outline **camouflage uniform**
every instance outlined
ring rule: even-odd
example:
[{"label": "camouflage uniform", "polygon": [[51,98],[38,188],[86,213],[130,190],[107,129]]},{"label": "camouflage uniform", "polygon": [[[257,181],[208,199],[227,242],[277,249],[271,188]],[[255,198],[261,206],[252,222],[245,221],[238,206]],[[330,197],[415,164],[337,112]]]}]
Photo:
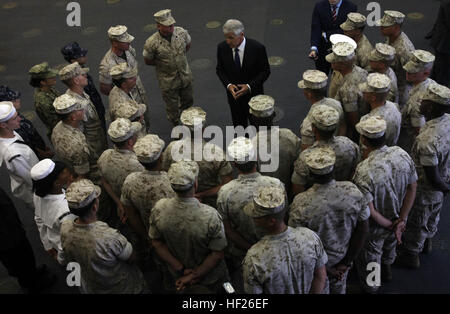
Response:
[{"label": "camouflage uniform", "polygon": [[152,209],[158,200],[165,198],[172,198],[176,195],[171,186],[166,172],[160,171],[152,171],[144,170],[146,171],[132,173],[127,176],[122,186],[121,201],[125,206],[133,206],[139,211],[143,222],[147,229],[149,228],[149,218],[151,209]]},{"label": "camouflage uniform", "polygon": [[338,181],[346,181],[350,180],[352,173],[360,159],[359,147],[351,140],[345,137],[337,136],[328,141],[316,141],[313,146],[302,152],[301,153],[295,163],[294,170],[291,180],[293,184],[301,185],[308,187],[312,185],[312,181],[309,170],[305,162],[305,153],[312,148],[319,147],[328,146],[332,148],[336,155],[336,160],[334,177]]},{"label": "camouflage uniform", "polygon": [[[272,136],[278,135],[278,139],[279,147],[278,156],[272,156],[269,161],[263,161],[263,156],[258,154],[259,171],[264,175],[276,178],[282,181],[285,186],[287,191],[290,191],[292,173],[294,169],[294,163],[300,153],[301,147],[300,139],[290,130],[285,128],[277,129],[278,131],[272,129],[269,131],[259,131],[256,136],[252,139],[254,147],[256,147],[259,153],[261,150],[265,154],[269,154],[271,146]],[[274,171],[269,172],[261,170],[261,165],[264,164],[268,165],[278,158],[278,168]],[[274,134],[273,135],[272,132],[278,132]]]},{"label": "camouflage uniform", "polygon": [[68,89],[66,93],[80,100],[87,105],[84,107],[86,120],[88,121],[84,121],[83,126],[83,132],[86,138],[87,143],[89,147],[91,160],[91,164],[95,164],[97,160],[103,152],[107,148],[107,144],[106,135],[102,125],[102,121],[100,119],[95,107],[87,93],[83,92],[83,96],[80,95]]},{"label": "camouflage uniform", "polygon": [[129,174],[133,172],[141,172],[145,170],[145,169],[139,162],[134,152],[132,151],[115,148],[113,149],[109,149],[102,153],[97,163],[103,178],[110,184],[113,189],[115,194],[120,197],[122,189],[122,185]]},{"label": "camouflage uniform", "polygon": [[142,273],[137,266],[127,262],[133,251],[132,245],[116,230],[111,228],[104,222],[97,221],[88,225],[82,225],[78,224],[73,220],[65,220],[61,226],[61,240],[64,256],[66,262],[76,262],[80,264],[81,268],[81,285],[80,290],[84,293],[124,293],[128,294],[135,293],[141,293],[145,290],[146,284]]},{"label": "camouflage uniform", "polygon": [[[177,196],[175,198],[159,200],[151,211],[149,235],[150,239],[164,241],[172,255],[180,261],[186,269],[194,269],[199,266],[212,251],[223,251],[227,245],[222,219],[219,213],[213,208],[207,205],[200,203],[196,198],[181,198]],[[213,293],[216,293],[222,284],[228,280],[228,271],[225,263],[222,259],[214,268],[198,281],[197,285],[205,287]],[[166,287],[173,291],[175,281],[179,278],[179,274],[173,273],[173,269],[169,268],[172,287]]]},{"label": "camouflage uniform", "polygon": [[72,166],[78,175],[89,176],[96,167],[91,168],[91,166],[95,166],[95,164],[90,164],[91,158],[89,147],[87,143],[85,135],[80,130],[60,121],[54,128],[51,138],[55,151],[56,156],[66,164]]},{"label": "camouflage uniform", "polygon": [[[217,205],[217,210],[222,216],[224,220],[228,221],[232,229],[241,235],[247,241],[252,244],[257,242],[264,233],[254,225],[252,218],[246,215],[242,208],[247,204],[252,201],[254,191],[261,186],[276,186],[284,189],[283,184],[277,179],[268,176],[264,176],[257,172],[249,174],[240,174],[237,179],[233,180],[222,186],[218,194]],[[226,253],[226,257],[230,259],[233,269],[229,271],[239,268],[246,253],[233,242],[229,241]]]},{"label": "camouflage uniform", "polygon": [[[138,69],[138,64],[136,58],[136,53],[134,49],[130,46],[128,51],[125,51],[126,60],[118,56],[110,50],[106,53],[101,62],[99,68],[99,81],[104,84],[113,85],[111,76],[109,73],[110,69],[114,66],[126,62],[130,68],[134,69]],[[130,92],[133,99],[140,103],[146,104],[148,106],[148,102],[145,90],[139,75],[138,75],[135,87]],[[149,126],[149,115],[148,117],[149,110],[147,110],[147,116],[144,118]]]},{"label": "camouflage uniform", "polygon": [[162,92],[162,97],[166,105],[167,117],[174,125],[178,125],[181,112],[193,105],[193,89],[192,84],[193,78],[192,73],[189,67],[186,55],[186,48],[191,42],[191,38],[187,31],[180,27],[175,27],[170,40],[166,39],[158,32],[155,33],[147,39],[144,46],[143,55],[146,58],[155,61],[157,78]]},{"label": "camouflage uniform", "polygon": [[386,101],[385,105],[376,108],[372,110],[365,116],[361,117],[361,122],[371,116],[380,116],[386,121],[387,127],[385,135],[386,139],[385,145],[389,146],[395,146],[397,142],[400,133],[400,129],[401,123],[402,118],[397,106],[393,103],[389,101]]},{"label": "camouflage uniform", "polygon": [[406,104],[409,97],[409,91],[411,87],[406,80],[406,73],[403,67],[409,60],[411,56],[411,54],[415,49],[413,43],[409,39],[407,35],[403,31],[395,42],[389,43],[389,39],[386,40],[386,43],[395,48],[396,52],[394,61],[391,66],[395,73],[397,78],[397,82],[399,95],[399,104],[401,108]]},{"label": "camouflage uniform", "polygon": [[426,92],[429,85],[435,83],[432,79],[428,78],[426,80],[413,87],[410,91],[409,95],[410,95],[402,112],[402,122],[401,131],[398,144],[402,148],[409,153],[411,152],[412,145],[416,136],[416,132],[413,128],[421,128],[425,124],[425,120],[424,116],[420,112],[420,106],[422,99]]},{"label": "camouflage uniform", "polygon": [[358,84],[366,81],[368,75],[367,71],[355,65],[351,73],[347,74],[344,78],[341,86],[338,90],[334,98],[339,101],[342,105],[344,112],[359,112],[360,116],[367,114],[369,112],[369,108],[367,104],[363,101],[361,93],[358,88]]},{"label": "camouflage uniform", "polygon": [[391,67],[388,67],[387,71],[384,74],[389,77],[391,81],[390,86],[390,88],[387,100],[397,105],[398,107],[399,97],[399,93],[398,88],[397,77],[395,73]]},{"label": "camouflage uniform", "polygon": [[60,120],[53,106],[53,102],[59,95],[57,91],[51,87],[49,91],[45,91],[40,88],[36,88],[34,91],[34,99],[35,109],[38,116],[47,128],[47,135],[49,139],[51,138],[52,130]]},{"label": "camouflage uniform", "polygon": [[287,230],[282,233],[275,235],[266,235],[248,251],[243,263],[243,271],[245,292],[249,294],[308,294],[311,286],[314,275],[314,271],[318,268],[324,266],[327,262],[327,255],[320,239],[314,232],[306,228],[295,228],[287,227]]},{"label": "camouflage uniform", "polygon": [[[370,215],[370,211],[362,194],[356,186],[350,182],[337,182],[334,180],[326,184],[315,184],[305,192],[297,195],[290,207],[289,218],[289,226],[294,227],[305,227],[315,231],[322,241],[326,252],[328,256],[328,261],[327,266],[331,268],[341,261],[345,256],[349,247],[352,234],[358,221],[363,221],[368,219]],[[332,278],[330,281],[330,293],[339,294],[345,294],[346,288],[346,272],[344,280],[339,281]]]},{"label": "camouflage uniform", "polygon": [[[312,145],[314,142],[314,138],[311,127],[311,114],[314,108],[320,105],[326,105],[331,107],[338,111],[339,115],[339,125],[336,129],[335,134],[336,136],[339,130],[339,126],[346,122],[345,121],[344,112],[342,106],[339,102],[332,98],[323,98],[323,99],[313,104],[312,105],[307,115],[302,123],[300,127],[301,140],[303,145]],[[305,123],[306,119],[310,120]]]},{"label": "camouflage uniform", "polygon": [[110,93],[108,97],[109,102],[108,115],[110,119],[111,122],[115,120],[117,118],[116,113],[117,110],[120,105],[124,103],[133,102],[137,103],[133,96],[130,94],[125,93],[123,90],[116,86],[114,86]]},{"label": "camouflage uniform", "polygon": [[[196,155],[202,157],[202,160],[196,161],[200,169],[198,179],[198,188],[196,192],[201,192],[217,186],[221,184],[221,177],[231,175],[232,173],[232,168],[229,162],[225,160],[225,155],[222,149],[215,145],[202,140],[199,144],[195,152],[194,141],[190,139],[172,141],[167,147],[163,153],[163,164],[162,169],[166,172],[174,161],[171,154],[172,150],[180,152],[180,155],[185,154],[183,146],[190,147],[191,156],[184,156],[188,159],[195,160]],[[215,195],[202,199],[202,202],[211,206],[212,207],[216,207],[217,198]]]},{"label": "camouflage uniform", "polygon": [[[384,146],[371,152],[368,157],[359,164],[356,169],[353,181],[365,196],[367,202],[372,202],[374,207],[378,212],[389,220],[393,221],[399,218],[400,210],[407,190],[407,186],[417,180],[417,176],[414,163],[411,158],[405,151],[398,147],[390,147]],[[365,282],[365,270],[368,263],[373,262],[381,263],[385,265],[390,265],[394,262],[396,254],[395,250],[397,242],[393,232],[380,226],[372,220],[370,222],[369,233],[366,243],[358,259],[358,271]]]},{"label": "camouflage uniform", "polygon": [[450,182],[450,160],[449,156],[450,140],[450,114],[444,114],[443,116],[426,122],[416,139],[413,146],[412,155],[416,165],[419,178],[418,183],[415,201],[410,213],[407,225],[406,231],[403,235],[405,249],[413,253],[417,254],[421,252],[426,238],[431,238],[435,235],[444,198],[443,192],[435,189],[428,180],[425,174],[423,167],[430,166],[438,166],[439,173],[444,182]]}]

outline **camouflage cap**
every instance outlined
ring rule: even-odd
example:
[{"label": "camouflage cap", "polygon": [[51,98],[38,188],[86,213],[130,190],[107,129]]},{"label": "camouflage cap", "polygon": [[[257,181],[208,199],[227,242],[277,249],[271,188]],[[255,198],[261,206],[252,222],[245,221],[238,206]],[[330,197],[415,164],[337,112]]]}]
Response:
[{"label": "camouflage cap", "polygon": [[144,104],[139,104],[132,100],[130,101],[124,101],[117,104],[117,108],[115,111],[115,115],[116,119],[118,118],[122,118],[127,119],[131,121],[135,120],[144,114],[147,108],[148,107]]},{"label": "camouflage cap", "polygon": [[42,63],[38,64],[30,68],[29,72],[28,72],[31,77],[32,78],[41,79],[52,78],[57,76],[57,70],[50,68],[50,67],[47,61]]},{"label": "camouflage cap", "polygon": [[141,163],[151,163],[157,160],[160,156],[166,143],[157,135],[153,134],[149,134],[145,136],[138,139],[133,149],[138,159]]},{"label": "camouflage cap", "polygon": [[79,99],[72,96],[68,94],[63,94],[55,99],[53,103],[53,107],[55,108],[56,113],[61,114],[67,114],[77,110],[81,110],[85,108],[83,103]]},{"label": "camouflage cap", "polygon": [[138,72],[137,68],[130,68],[126,62],[123,62],[119,64],[114,66],[110,69],[109,74],[111,75],[112,79],[116,79],[118,80],[124,78],[132,78],[137,76]]},{"label": "camouflage cap", "polygon": [[248,103],[250,108],[249,111],[253,116],[261,118],[270,116],[274,113],[275,109],[275,101],[273,97],[266,95],[258,95],[253,97],[252,97]]},{"label": "camouflage cap", "polygon": [[374,48],[371,52],[369,56],[369,61],[385,61],[389,62],[394,60],[396,52],[395,48],[387,44],[381,43],[377,43]]},{"label": "camouflage cap", "polygon": [[193,106],[189,108],[184,110],[183,111],[180,116],[180,120],[182,124],[192,129],[195,127],[200,126],[198,125],[204,126],[204,125],[206,121],[206,113],[201,107],[195,106]]},{"label": "camouflage cap", "polygon": [[133,36],[127,33],[127,27],[123,25],[116,25],[118,26],[111,27],[109,28],[108,33],[108,37],[113,40],[121,42],[130,43],[134,40]]},{"label": "camouflage cap", "polygon": [[399,11],[387,10],[388,11],[384,11],[384,15],[381,20],[374,21],[376,26],[388,27],[397,24],[402,24],[404,21],[405,15]]},{"label": "camouflage cap", "polygon": [[59,71],[59,77],[61,81],[67,80],[73,78],[77,76],[86,74],[89,70],[89,68],[82,68],[77,61],[66,66]]},{"label": "camouflage cap", "polygon": [[172,17],[170,9],[165,9],[159,11],[154,14],[154,18],[157,23],[165,26],[169,26],[176,23],[175,19]]},{"label": "camouflage cap", "polygon": [[32,179],[36,181],[41,180],[45,178],[52,173],[55,167],[55,164],[51,159],[47,158],[40,161],[31,168],[30,173]]},{"label": "camouflage cap", "polygon": [[190,189],[193,185],[198,175],[199,171],[198,164],[194,161],[182,160],[171,164],[170,169],[169,167],[168,174],[169,180],[174,190],[181,190],[181,191]]},{"label": "camouflage cap", "polygon": [[308,149],[305,153],[305,162],[311,172],[318,175],[323,175],[331,173],[334,167],[336,160],[336,156],[334,150],[330,147],[325,146],[321,147],[315,147]]},{"label": "camouflage cap", "polygon": [[431,83],[428,87],[426,92],[422,99],[423,100],[427,100],[446,106],[450,106],[450,90],[448,87],[435,83]]},{"label": "camouflage cap", "polygon": [[329,63],[346,62],[353,60],[355,56],[355,49],[350,43],[346,42],[339,42],[334,45],[333,44],[332,50],[333,52],[327,55],[326,59]]},{"label": "camouflage cap", "polygon": [[367,76],[366,82],[359,84],[359,89],[364,93],[387,93],[390,89],[391,80],[390,79],[387,75],[378,73],[372,73]]},{"label": "camouflage cap", "polygon": [[366,17],[360,13],[352,12],[348,14],[347,15],[347,20],[343,23],[340,26],[341,30],[348,31],[361,28],[365,26],[366,24]]},{"label": "camouflage cap", "polygon": [[118,143],[122,142],[128,139],[141,130],[142,126],[140,122],[131,122],[130,120],[122,118],[118,118],[110,124],[108,130],[108,134],[112,142]]},{"label": "camouflage cap", "polygon": [[255,156],[256,158],[254,147],[251,140],[247,138],[243,137],[238,137],[233,139],[230,143],[227,148],[227,153],[236,163],[240,164],[244,164],[250,161],[256,161]]},{"label": "camouflage cap", "polygon": [[366,136],[364,137],[373,138],[379,138],[383,136],[385,134],[387,125],[386,126],[386,122],[382,117],[378,116],[370,116],[368,117],[360,120],[360,121],[356,126],[356,130],[357,130],[359,134]]},{"label": "camouflage cap", "polygon": [[323,88],[327,86],[328,77],[327,76],[324,72],[317,70],[308,70],[303,73],[302,80],[298,82],[298,87],[302,89],[319,89]]},{"label": "camouflage cap", "polygon": [[348,43],[355,49],[357,48],[357,44],[354,39],[353,39],[350,37],[343,34],[334,34],[330,36],[330,42],[334,45],[338,43],[344,42]]},{"label": "camouflage cap", "polygon": [[331,131],[336,129],[339,122],[339,112],[335,109],[329,106],[325,105],[319,105],[314,108],[311,113],[311,121],[313,125],[317,128],[321,130],[327,131]]},{"label": "camouflage cap", "polygon": [[417,73],[431,68],[434,62],[435,58],[435,56],[431,53],[427,51],[418,49],[412,52],[412,55],[410,59],[403,67],[406,72],[411,73]]},{"label": "camouflage cap", "polygon": [[0,123],[2,122],[6,122],[13,118],[16,112],[16,110],[13,103],[9,101],[4,101],[0,102]]},{"label": "camouflage cap", "polygon": [[244,207],[244,211],[249,217],[257,218],[281,212],[285,207],[285,192],[283,188],[272,186],[264,186],[259,188],[253,195],[253,202],[248,204]]},{"label": "camouflage cap", "polygon": [[93,184],[90,180],[86,179],[81,179],[71,183],[65,193],[69,208],[72,209],[77,209],[82,208],[88,205],[93,201],[100,196],[101,192],[101,188],[98,186]]}]

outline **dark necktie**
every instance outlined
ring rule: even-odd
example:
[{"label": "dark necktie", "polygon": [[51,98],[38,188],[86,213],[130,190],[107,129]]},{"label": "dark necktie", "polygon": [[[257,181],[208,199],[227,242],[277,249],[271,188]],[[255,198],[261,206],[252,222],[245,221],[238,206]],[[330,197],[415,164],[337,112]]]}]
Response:
[{"label": "dark necktie", "polygon": [[235,64],[238,69],[242,68],[241,67],[239,52],[238,48],[235,48],[235,59],[234,57]]},{"label": "dark necktie", "polygon": [[336,9],[337,7],[334,5],[332,5],[332,16],[333,22],[335,22],[337,18]]}]

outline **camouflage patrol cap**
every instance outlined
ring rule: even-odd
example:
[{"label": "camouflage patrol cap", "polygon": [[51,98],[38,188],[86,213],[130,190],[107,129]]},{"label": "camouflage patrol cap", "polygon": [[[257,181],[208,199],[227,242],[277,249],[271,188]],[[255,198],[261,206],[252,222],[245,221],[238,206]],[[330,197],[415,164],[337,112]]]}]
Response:
[{"label": "camouflage patrol cap", "polygon": [[180,116],[180,120],[182,124],[190,128],[191,130],[199,125],[204,126],[204,125],[206,121],[206,113],[201,107],[195,106],[193,106],[189,108],[184,110],[183,111]]},{"label": "camouflage patrol cap", "polygon": [[59,71],[59,77],[61,81],[67,80],[73,78],[77,76],[86,74],[89,70],[89,68],[82,68],[77,61],[66,66]]},{"label": "camouflage patrol cap", "polygon": [[144,114],[147,108],[145,104],[139,104],[132,100],[130,101],[124,101],[117,104],[117,108],[115,111],[115,115],[116,119],[118,118],[122,118],[127,119],[131,121],[135,120]]},{"label": "camouflage patrol cap", "polygon": [[137,76],[138,72],[137,68],[130,68],[126,62],[123,62],[119,64],[114,66],[110,69],[109,73],[113,79],[132,78]]},{"label": "camouflage patrol cap", "polygon": [[127,27],[123,25],[116,25],[118,26],[111,27],[109,28],[108,33],[108,37],[112,40],[120,42],[130,43],[134,40],[133,36],[127,33]]},{"label": "camouflage patrol cap", "polygon": [[358,85],[359,89],[364,93],[387,93],[390,89],[391,80],[390,79],[387,75],[378,73],[372,73],[367,76],[366,82],[362,83]]},{"label": "camouflage patrol cap", "polygon": [[142,126],[140,122],[131,122],[130,120],[122,118],[118,118],[110,124],[108,130],[108,134],[112,142],[118,143],[122,142],[128,139],[141,130]]},{"label": "camouflage patrol cap", "polygon": [[159,11],[154,14],[154,18],[157,23],[166,26],[171,26],[171,25],[176,23],[175,19],[172,17],[170,9],[165,9]]},{"label": "camouflage patrol cap", "polygon": [[198,175],[199,171],[198,164],[194,161],[182,160],[171,164],[170,169],[169,167],[168,174],[169,180],[173,189],[176,190],[181,191],[190,189],[193,185]]},{"label": "camouflage patrol cap", "polygon": [[261,118],[265,117],[269,117],[274,113],[275,109],[275,102],[274,98],[268,95],[259,95],[252,97],[248,103],[250,108],[249,111],[253,116]]},{"label": "camouflage patrol cap", "polygon": [[323,175],[331,173],[334,168],[336,157],[334,150],[330,147],[324,146],[326,147],[315,147],[308,149],[305,153],[305,162],[311,172],[318,175]]},{"label": "camouflage patrol cap", "polygon": [[65,193],[69,208],[71,209],[79,209],[84,207],[88,205],[93,201],[100,196],[101,192],[101,188],[98,186],[93,184],[90,180],[86,179],[81,179],[71,183]]},{"label": "camouflage patrol cap", "polygon": [[326,56],[326,60],[330,63],[344,62],[348,62],[354,59],[355,55],[355,49],[350,43],[346,42],[339,42],[334,45],[333,44],[332,51],[334,51]]},{"label": "camouflage patrol cap", "polygon": [[314,108],[311,113],[311,121],[314,126],[320,130],[329,131],[335,130],[339,122],[339,112],[335,109],[329,106],[325,105],[319,105]]},{"label": "camouflage patrol cap", "polygon": [[68,94],[63,94],[55,99],[53,103],[53,106],[58,114],[67,114],[77,110],[81,110],[84,109],[84,104],[78,99]]},{"label": "camouflage patrol cap", "polygon": [[343,23],[340,26],[341,30],[348,31],[361,28],[365,26],[366,24],[366,17],[360,13],[352,12],[348,14],[347,15],[347,20]]},{"label": "camouflage patrol cap", "polygon": [[29,72],[28,72],[31,77],[31,78],[42,79],[53,78],[57,76],[57,70],[50,68],[48,62],[42,62],[44,63],[37,64],[30,68]]},{"label": "camouflage patrol cap", "polygon": [[383,136],[385,134],[387,125],[386,126],[386,122],[382,117],[378,116],[369,116],[369,117],[365,119],[361,119],[361,121],[357,124],[356,125],[356,129],[358,133],[368,138],[379,138]]},{"label": "camouflage patrol cap", "polygon": [[422,100],[426,100],[446,106],[450,106],[450,90],[448,87],[435,83],[431,83],[428,87],[426,92],[422,99]]},{"label": "camouflage patrol cap", "polygon": [[16,113],[16,110],[13,103],[9,101],[4,101],[0,102],[0,123],[9,121]]},{"label": "camouflage patrol cap", "polygon": [[299,81],[298,83],[298,87],[302,89],[320,89],[326,87],[328,78],[326,74],[324,72],[317,70],[308,70],[303,73],[303,80]]},{"label": "camouflage patrol cap", "polygon": [[253,218],[257,218],[281,212],[285,206],[285,192],[283,188],[272,186],[261,186],[253,195],[253,202],[247,204],[244,208],[244,212],[249,216]]},{"label": "camouflage patrol cap", "polygon": [[52,173],[55,167],[55,164],[51,159],[47,158],[40,161],[31,168],[30,173],[31,178],[36,181],[41,180],[45,178]]},{"label": "camouflage patrol cap", "polygon": [[405,15],[399,11],[387,10],[385,12],[384,10],[384,15],[381,20],[374,21],[376,26],[388,27],[397,24],[402,24],[404,21]]},{"label": "camouflage patrol cap", "polygon": [[435,56],[431,53],[427,51],[418,49],[412,52],[412,55],[410,59],[403,67],[406,72],[411,73],[416,73],[427,70],[427,69],[431,68],[434,62],[435,58]]},{"label": "camouflage patrol cap", "polygon": [[157,135],[153,134],[149,134],[137,140],[136,144],[134,145],[133,149],[138,159],[142,163],[151,163],[158,160],[165,145],[165,142]]},{"label": "camouflage patrol cap", "polygon": [[389,62],[394,60],[396,52],[395,48],[387,44],[381,43],[377,43],[374,48],[371,52],[369,56],[369,61],[385,61]]},{"label": "camouflage patrol cap", "polygon": [[233,158],[234,162],[240,164],[244,164],[250,161],[255,161],[255,152],[254,147],[251,140],[247,138],[243,137],[238,137],[233,139],[227,148],[227,152],[230,157]]}]

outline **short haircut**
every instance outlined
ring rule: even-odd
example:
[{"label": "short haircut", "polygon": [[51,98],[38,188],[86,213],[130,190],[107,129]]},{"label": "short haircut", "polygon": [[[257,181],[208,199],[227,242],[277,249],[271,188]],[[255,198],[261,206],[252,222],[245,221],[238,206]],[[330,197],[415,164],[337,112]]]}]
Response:
[{"label": "short haircut", "polygon": [[36,78],[31,78],[29,82],[29,83],[32,87],[37,88],[41,87],[41,83],[40,82],[46,79]]},{"label": "short haircut", "polygon": [[112,79],[113,84],[119,88],[121,87],[122,83],[126,81],[126,78],[122,78],[118,79]]},{"label": "short haircut", "polygon": [[56,114],[61,121],[65,121],[69,119],[68,118],[71,116],[72,112],[64,114],[56,113]]},{"label": "short haircut", "polygon": [[55,161],[55,166],[52,172],[46,177],[40,180],[32,180],[33,184],[33,190],[36,195],[40,197],[44,197],[48,195],[52,189],[54,183],[65,168],[69,169],[67,165],[62,162],[58,161]]},{"label": "short haircut", "polygon": [[385,133],[384,135],[378,138],[369,138],[363,135],[363,136],[367,141],[370,146],[374,148],[379,148],[385,145],[386,138]]},{"label": "short haircut", "polygon": [[228,19],[223,26],[223,33],[226,34],[232,32],[236,35],[239,35],[244,32],[244,27],[243,23],[238,20],[234,19]]},{"label": "short haircut", "polygon": [[158,164],[159,158],[158,159],[150,163],[146,163],[140,162],[144,167],[146,170],[150,171],[156,168]]},{"label": "short haircut", "polygon": [[330,173],[322,175],[317,174],[310,172],[311,176],[312,180],[313,178],[314,183],[323,184],[325,184],[329,182],[334,179],[334,176],[335,170],[333,167],[333,169]]},{"label": "short haircut", "polygon": [[318,133],[321,138],[327,139],[331,139],[334,135],[335,131],[337,127],[337,124],[336,127],[332,130],[322,130],[314,126]]},{"label": "short haircut", "polygon": [[69,78],[71,79],[63,80],[62,79],[62,83],[66,85],[66,86],[70,88],[71,87],[74,85],[73,80],[73,78]]},{"label": "short haircut", "polygon": [[306,89],[311,93],[317,98],[323,97],[327,97],[327,86],[326,86],[319,89]]},{"label": "short haircut", "polygon": [[96,198],[87,205],[81,208],[73,209],[75,208],[69,208],[71,213],[72,213],[82,218],[88,215],[96,201],[98,199]]},{"label": "short haircut", "polygon": [[272,219],[272,218],[277,220],[278,221],[284,221],[284,219],[286,215],[288,206],[285,203],[283,210],[279,212],[274,214],[271,214],[261,217],[267,219]]},{"label": "short haircut", "polygon": [[171,185],[173,190],[179,195],[182,196],[184,196],[190,193],[192,188],[193,188],[195,183],[193,183],[189,188],[185,189],[178,189],[172,185]]},{"label": "short haircut", "polygon": [[271,116],[265,117],[260,117],[254,116],[252,113],[253,124],[254,122],[255,127],[264,126],[272,126],[274,118],[275,118],[276,114],[276,112],[274,111]]},{"label": "short haircut", "polygon": [[253,170],[257,164],[257,162],[255,161],[250,161],[244,164],[240,164],[236,162],[233,163],[236,168],[240,171],[246,173],[247,173]]}]

